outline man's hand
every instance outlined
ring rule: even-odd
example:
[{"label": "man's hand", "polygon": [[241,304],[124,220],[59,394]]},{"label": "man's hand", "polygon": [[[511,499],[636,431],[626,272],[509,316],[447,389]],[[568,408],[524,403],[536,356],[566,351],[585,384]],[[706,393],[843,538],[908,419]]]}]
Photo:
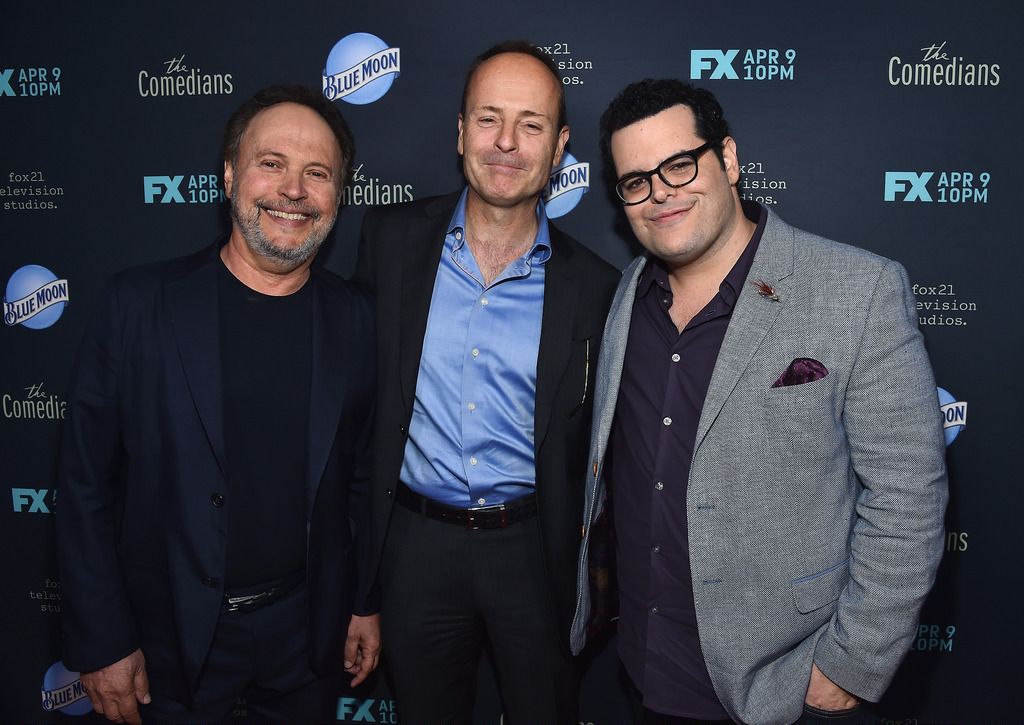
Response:
[{"label": "man's hand", "polygon": [[354,675],[350,685],[355,687],[365,680],[368,675],[378,666],[381,644],[379,614],[365,616],[354,615],[351,617],[344,649],[344,671]]},{"label": "man's hand", "polygon": [[145,668],[145,660],[141,650],[137,649],[126,657],[102,669],[81,674],[80,678],[93,706],[94,710],[114,722],[125,722],[134,725],[141,725],[141,719],[138,709],[138,703],[149,704],[151,700],[148,679]]},{"label": "man's hand", "polygon": [[816,664],[812,664],[812,669],[809,683],[804,703],[821,710],[844,710],[853,708],[859,704],[859,700],[854,696],[827,678],[820,670]]}]

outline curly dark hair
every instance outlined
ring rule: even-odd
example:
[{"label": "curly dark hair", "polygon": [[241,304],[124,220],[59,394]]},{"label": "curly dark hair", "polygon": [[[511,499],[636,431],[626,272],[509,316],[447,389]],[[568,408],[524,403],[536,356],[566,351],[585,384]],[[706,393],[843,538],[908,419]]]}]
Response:
[{"label": "curly dark hair", "polygon": [[702,140],[713,143],[713,149],[720,162],[724,166],[721,142],[729,135],[729,127],[719,103],[711,92],[674,79],[645,79],[629,85],[614,98],[601,116],[599,142],[601,153],[607,170],[614,176],[614,166],[610,148],[611,136],[617,131],[638,121],[648,118],[676,105],[683,105],[691,109],[695,119],[697,133]]}]

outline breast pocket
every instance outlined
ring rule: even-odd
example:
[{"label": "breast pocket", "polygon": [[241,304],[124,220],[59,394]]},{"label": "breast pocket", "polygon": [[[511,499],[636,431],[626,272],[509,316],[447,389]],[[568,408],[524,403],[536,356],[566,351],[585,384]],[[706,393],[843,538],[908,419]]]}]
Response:
[{"label": "breast pocket", "polygon": [[800,613],[807,614],[837,601],[849,578],[849,558],[842,562],[821,572],[794,580],[792,587],[795,607]]}]

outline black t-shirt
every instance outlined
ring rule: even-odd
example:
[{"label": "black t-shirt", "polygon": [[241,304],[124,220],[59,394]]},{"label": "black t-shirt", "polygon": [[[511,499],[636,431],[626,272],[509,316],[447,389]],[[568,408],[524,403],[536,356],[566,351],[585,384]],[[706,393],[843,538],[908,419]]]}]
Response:
[{"label": "black t-shirt", "polygon": [[232,275],[222,263],[219,281],[219,306],[227,476],[227,491],[223,500],[227,515],[227,562],[225,582],[227,589],[253,586],[303,570],[306,557],[306,484],[311,366],[312,310],[312,284],[308,282],[298,291],[288,296],[268,296],[250,289]]}]

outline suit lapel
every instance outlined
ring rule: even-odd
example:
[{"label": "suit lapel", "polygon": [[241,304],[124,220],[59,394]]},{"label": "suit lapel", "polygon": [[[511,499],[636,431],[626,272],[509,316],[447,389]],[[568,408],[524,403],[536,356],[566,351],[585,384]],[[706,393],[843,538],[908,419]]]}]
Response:
[{"label": "suit lapel", "polygon": [[332,300],[314,271],[309,281],[313,285],[312,314],[312,349],[308,438],[307,481],[307,511],[311,512],[318,488],[336,435],[345,396],[345,354],[342,348],[345,331],[349,329],[346,318],[350,312],[336,300]]},{"label": "suit lapel", "polygon": [[458,195],[440,198],[426,209],[427,220],[418,228],[408,230],[411,238],[409,243],[402,245],[403,255],[400,267],[401,320],[400,324],[399,361],[401,386],[407,412],[412,409],[421,355],[437,268],[451,216],[458,199]]},{"label": "suit lapel", "polygon": [[[696,451],[769,330],[784,307],[787,299],[787,280],[793,273],[794,230],[769,211],[769,217],[749,273],[739,296],[716,362],[698,425],[694,449]],[[764,281],[772,286],[782,301],[774,301],[759,294],[752,282]]]},{"label": "suit lapel", "polygon": [[579,297],[579,280],[569,262],[570,247],[562,238],[562,233],[553,226],[548,226],[552,245],[552,254],[545,266],[544,297],[537,365],[537,384],[535,397],[534,446],[535,453],[539,452],[550,423],[556,393],[571,352],[573,326]]},{"label": "suit lapel", "polygon": [[222,475],[226,473],[223,410],[222,370],[219,325],[218,288],[218,268],[217,255],[220,245],[216,245],[208,261],[186,276],[167,284],[167,303],[173,336],[184,372],[189,391]]}]

